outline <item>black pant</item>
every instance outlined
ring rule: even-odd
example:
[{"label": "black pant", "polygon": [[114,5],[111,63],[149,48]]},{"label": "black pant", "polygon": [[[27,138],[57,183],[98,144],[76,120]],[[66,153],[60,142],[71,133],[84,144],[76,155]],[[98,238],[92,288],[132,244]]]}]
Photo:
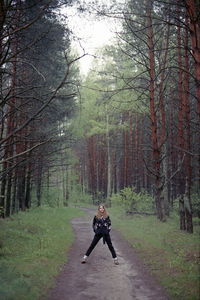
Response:
[{"label": "black pant", "polygon": [[90,254],[93,250],[101,238],[104,237],[105,241],[106,242],[111,253],[113,258],[116,258],[116,253],[113,246],[111,240],[109,232],[108,234],[95,234],[95,235],[92,242],[85,255],[87,256],[91,255]]}]

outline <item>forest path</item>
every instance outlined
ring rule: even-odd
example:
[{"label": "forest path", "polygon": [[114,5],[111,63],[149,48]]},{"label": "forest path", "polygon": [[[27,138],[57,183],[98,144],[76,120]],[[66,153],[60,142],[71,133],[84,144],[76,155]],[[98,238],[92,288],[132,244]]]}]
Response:
[{"label": "forest path", "polygon": [[164,290],[154,278],[149,273],[146,267],[142,263],[135,253],[133,248],[128,244],[118,232],[112,229],[111,234],[111,239],[119,260],[119,265],[114,265],[112,257],[107,245],[103,245],[102,238],[99,242],[89,257],[86,264],[81,264],[81,259],[89,246],[94,235],[91,226],[95,210],[83,209],[88,212],[86,216],[73,220],[72,223],[76,238],[68,256],[68,261],[64,266],[55,283],[55,287],[49,291],[49,295],[48,300],[87,300],[91,299],[104,300],[129,300],[133,299],[142,300],[165,300],[169,299],[166,295]]}]

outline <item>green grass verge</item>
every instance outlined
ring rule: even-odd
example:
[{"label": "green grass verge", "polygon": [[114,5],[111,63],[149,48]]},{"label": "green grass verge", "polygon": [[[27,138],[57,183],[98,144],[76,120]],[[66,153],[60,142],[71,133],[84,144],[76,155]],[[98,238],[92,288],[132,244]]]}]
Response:
[{"label": "green grass verge", "polygon": [[137,215],[131,216],[125,216],[125,213],[114,207],[109,210],[112,220],[113,227],[119,230],[125,238],[135,249],[144,262],[167,290],[170,296],[170,299],[183,300],[198,300],[200,295],[199,284],[200,280],[199,267],[199,249],[200,245],[199,240],[199,228],[196,226],[194,234],[190,234],[180,231],[178,221],[173,218],[168,220],[166,223],[162,223],[153,216],[146,217]]},{"label": "green grass verge", "polygon": [[69,221],[73,218],[83,215],[83,212],[77,209],[69,207],[65,208],[57,208],[41,207],[43,208],[33,209],[24,213],[20,213],[11,218],[4,220],[0,220],[0,300],[30,300],[45,299],[47,291],[54,283],[54,278],[59,272],[61,267],[66,261],[66,254],[70,247],[74,238],[72,229]]}]

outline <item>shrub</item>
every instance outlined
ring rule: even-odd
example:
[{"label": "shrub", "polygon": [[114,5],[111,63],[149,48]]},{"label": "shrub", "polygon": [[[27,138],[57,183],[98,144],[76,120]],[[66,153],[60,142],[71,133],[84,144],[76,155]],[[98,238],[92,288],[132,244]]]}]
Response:
[{"label": "shrub", "polygon": [[118,193],[112,195],[111,200],[112,203],[121,206],[126,210],[131,211],[139,211],[152,212],[154,209],[154,202],[152,196],[150,196],[147,192],[143,191],[139,192],[141,193],[135,193],[134,188],[128,187],[127,187],[123,189]]}]

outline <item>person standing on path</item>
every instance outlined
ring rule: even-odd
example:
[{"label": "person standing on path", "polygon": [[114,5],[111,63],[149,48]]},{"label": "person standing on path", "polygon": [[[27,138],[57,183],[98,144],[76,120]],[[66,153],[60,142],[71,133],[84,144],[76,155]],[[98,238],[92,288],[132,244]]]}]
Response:
[{"label": "person standing on path", "polygon": [[103,206],[102,204],[98,206],[98,209],[96,215],[94,216],[93,223],[93,230],[95,234],[90,246],[83,257],[81,261],[81,263],[86,263],[86,261],[88,257],[95,247],[101,238],[103,237],[103,242],[105,245],[105,241],[106,242],[114,260],[114,262],[117,266],[119,264],[117,256],[114,248],[112,244],[109,232],[110,232],[111,228],[111,221],[109,216],[106,210],[104,204]]}]

